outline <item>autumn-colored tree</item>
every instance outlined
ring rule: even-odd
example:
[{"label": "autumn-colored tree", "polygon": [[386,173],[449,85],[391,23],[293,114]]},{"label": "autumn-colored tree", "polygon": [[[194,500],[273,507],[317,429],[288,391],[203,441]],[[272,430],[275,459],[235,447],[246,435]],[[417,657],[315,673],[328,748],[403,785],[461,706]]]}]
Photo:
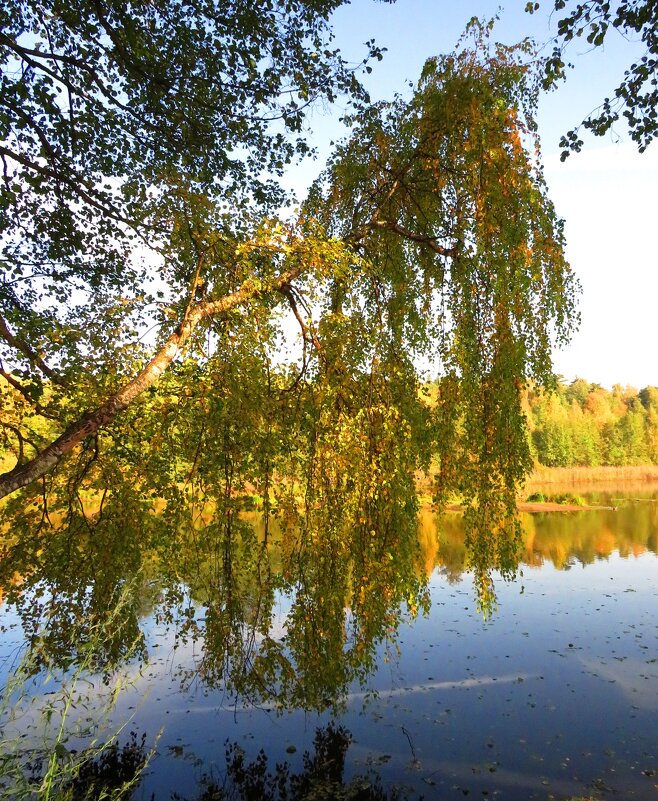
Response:
[{"label": "autumn-colored tree", "polygon": [[[533,116],[537,99],[527,43],[511,49],[490,43],[491,27],[475,22],[457,53],[428,61],[413,97],[371,106],[348,64],[329,45],[328,14],[339,2],[268,2],[256,13],[249,4],[217,2],[183,11],[172,0],[159,0],[132,14],[120,2],[101,10],[94,4],[38,6],[18,1],[2,33],[5,181],[3,186],[2,381],[14,404],[2,423],[15,463],[0,479],[1,495],[19,492],[3,510],[40,531],[81,514],[90,526],[112,510],[130,509],[131,527],[156,510],[175,519],[189,503],[211,510],[219,526],[229,526],[250,493],[259,494],[265,513],[287,514],[312,537],[346,537],[355,526],[380,536],[416,517],[412,475],[436,453],[440,461],[439,495],[456,488],[465,499],[469,543],[483,598],[487,596],[489,567],[513,573],[517,557],[516,491],[531,463],[519,398],[526,379],[549,380],[551,337],[567,338],[573,317],[575,282],[563,254],[562,225],[545,193]],[[342,90],[360,104],[349,139],[340,145],[297,216],[275,217],[282,195],[275,178],[306,144],[286,135],[300,131],[302,108],[315,97],[331,99]],[[422,402],[416,364],[422,356],[446,377],[435,409]],[[286,363],[281,350],[287,319],[299,326],[299,346]]]},{"label": "autumn-colored tree", "polygon": [[577,379],[569,385],[558,383],[554,391],[548,394],[537,390],[529,392],[527,398],[527,414],[535,448],[534,456],[541,465],[552,466],[634,465],[656,463],[656,442],[658,438],[658,416],[656,412],[657,389],[649,386],[638,392],[632,388],[616,385],[609,391],[596,384],[591,385],[582,379]]},{"label": "autumn-colored tree", "polygon": [[[295,156],[310,148],[299,134],[306,105],[317,99],[333,100],[339,92],[361,101],[367,99],[352,68],[332,46],[328,17],[342,0],[299,0],[254,4],[222,0],[183,8],[173,0],[127,6],[121,1],[106,4],[15,1],[0,9],[0,157],[2,161],[0,240],[3,276],[0,286],[0,353],[3,384],[21,395],[38,415],[53,421],[49,432],[60,435],[52,448],[42,451],[47,439],[30,434],[29,416],[2,422],[20,459],[14,471],[0,481],[2,496],[40,477],[100,427],[108,424],[180,354],[198,322],[223,315],[259,293],[263,272],[254,263],[284,249],[284,242],[263,221],[285,198],[275,179]],[[161,331],[152,363],[139,339],[150,325]],[[282,287],[289,276],[285,270],[272,284]],[[382,56],[372,44],[365,58]],[[41,451],[35,462],[31,441]]]}]

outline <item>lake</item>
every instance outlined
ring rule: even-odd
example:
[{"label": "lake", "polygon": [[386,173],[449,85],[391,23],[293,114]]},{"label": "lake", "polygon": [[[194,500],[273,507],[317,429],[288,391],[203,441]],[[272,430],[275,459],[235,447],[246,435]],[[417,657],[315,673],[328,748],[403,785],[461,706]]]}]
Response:
[{"label": "lake", "polygon": [[[5,558],[2,651],[5,678],[24,637],[42,631],[44,660],[57,664],[71,680],[77,660],[86,658],[92,684],[79,685],[86,706],[70,713],[69,722],[98,728],[102,697],[120,674],[126,682],[104,731],[124,723],[154,744],[157,750],[135,798],[169,798],[173,790],[189,798],[199,796],[202,775],[223,776],[226,741],[238,743],[252,760],[263,747],[271,766],[286,759],[298,771],[303,751],[311,749],[317,728],[335,720],[351,732],[345,775],[377,773],[386,788],[396,784],[425,799],[497,798],[516,800],[612,795],[642,801],[657,798],[658,774],[658,491],[589,494],[587,502],[618,507],[612,510],[523,515],[524,551],[516,581],[496,581],[497,605],[487,617],[478,610],[457,514],[420,513],[416,548],[392,535],[384,550],[365,542],[319,544],[302,553],[290,532],[271,527],[265,544],[255,516],[253,531],[243,522],[221,544],[204,530],[182,548],[163,547],[157,557],[129,536],[114,550],[102,542],[91,560],[92,543],[53,539],[51,557],[33,543],[14,543],[7,557],[17,560],[10,571]],[[21,718],[7,725],[5,736],[32,741],[44,727],[35,710],[55,685],[42,686],[38,674]],[[93,621],[103,621],[106,640],[92,653],[80,644],[93,642]],[[120,623],[105,610],[122,587]],[[37,565],[29,576],[21,558]]]}]

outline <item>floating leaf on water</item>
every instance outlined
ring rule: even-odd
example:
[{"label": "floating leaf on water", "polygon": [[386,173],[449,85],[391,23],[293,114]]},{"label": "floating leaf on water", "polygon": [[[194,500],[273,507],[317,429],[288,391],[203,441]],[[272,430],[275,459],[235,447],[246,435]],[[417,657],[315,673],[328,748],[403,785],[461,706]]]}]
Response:
[{"label": "floating leaf on water", "polygon": [[389,754],[382,754],[377,757],[373,759],[373,764],[378,764],[378,765],[387,763],[391,760],[392,756]]}]

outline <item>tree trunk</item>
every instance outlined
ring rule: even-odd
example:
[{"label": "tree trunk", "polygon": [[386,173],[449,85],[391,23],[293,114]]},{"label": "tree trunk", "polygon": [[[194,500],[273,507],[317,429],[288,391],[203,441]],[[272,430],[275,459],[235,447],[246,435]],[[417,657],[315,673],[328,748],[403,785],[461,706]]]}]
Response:
[{"label": "tree trunk", "polygon": [[96,409],[83,415],[80,419],[73,423],[54,441],[27,463],[18,465],[10,471],[0,475],[0,499],[40,478],[56,466],[61,459],[100,428],[109,424],[139,395],[157,382],[160,377],[180,352],[198,324],[204,319],[227,312],[267,292],[280,291],[302,272],[302,268],[298,267],[281,275],[264,288],[247,281],[240,289],[218,300],[208,300],[192,305],[183,320],[145,367],[131,380]]}]

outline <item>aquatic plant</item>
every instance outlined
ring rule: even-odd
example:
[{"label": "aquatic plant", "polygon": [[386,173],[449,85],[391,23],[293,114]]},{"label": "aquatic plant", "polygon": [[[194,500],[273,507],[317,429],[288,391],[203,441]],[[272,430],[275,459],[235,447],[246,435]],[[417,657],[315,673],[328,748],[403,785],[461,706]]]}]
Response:
[{"label": "aquatic plant", "polygon": [[[79,646],[75,667],[54,664],[49,658],[45,630],[34,636],[9,668],[7,681],[0,702],[0,798],[15,801],[81,801],[85,799],[120,799],[129,797],[154,750],[146,752],[144,736],[139,742],[135,733],[131,733],[129,742],[120,748],[118,742],[131,721],[125,721],[118,725],[111,720],[118,696],[130,683],[128,668],[98,675],[98,654],[105,652],[108,619],[88,625],[89,638]],[[126,585],[109,615],[111,626],[120,627],[133,587]],[[141,649],[141,638],[135,638],[127,657]]]}]

